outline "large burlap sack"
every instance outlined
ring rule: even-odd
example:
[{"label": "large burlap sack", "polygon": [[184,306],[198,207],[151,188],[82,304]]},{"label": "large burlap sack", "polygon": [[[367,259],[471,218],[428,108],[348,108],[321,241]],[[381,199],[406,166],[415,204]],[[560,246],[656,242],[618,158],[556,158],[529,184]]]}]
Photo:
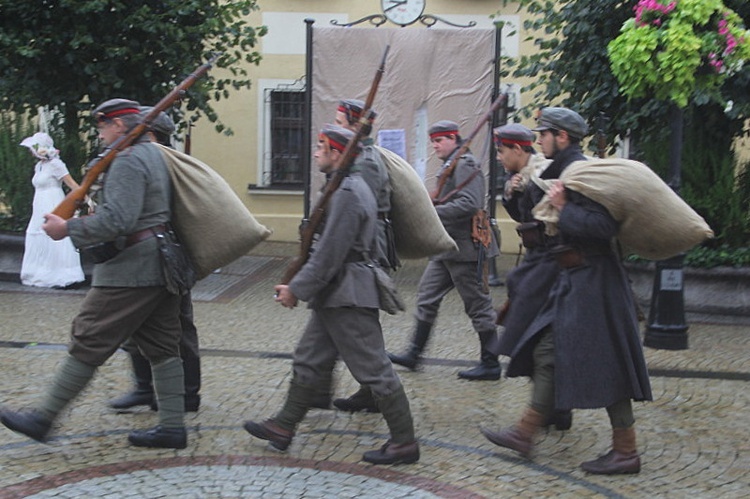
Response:
[{"label": "large burlap sack", "polygon": [[422,181],[409,163],[393,152],[381,147],[376,148],[382,155],[389,174],[392,192],[391,199],[391,217],[397,253],[401,259],[418,259],[458,249],[455,242],[448,234],[439,218],[428,193]]},{"label": "large burlap sack", "polygon": [[157,144],[160,148],[168,167],[173,186],[172,223],[180,240],[187,248],[193,262],[198,279],[205,277],[216,269],[226,265],[245,254],[271,234],[270,230],[258,222],[222,177],[207,165],[193,157]]},{"label": "large burlap sack", "polygon": [[[713,236],[713,232],[703,218],[699,215],[647,166],[637,161],[614,158],[575,162],[566,168],[559,178],[567,188],[578,192],[603,205],[620,225],[618,237],[626,253],[634,253],[646,259],[657,260],[667,259],[685,251]],[[550,205],[546,195],[533,210],[536,219],[546,222],[548,234],[556,233],[555,225],[559,218],[559,212]]]}]

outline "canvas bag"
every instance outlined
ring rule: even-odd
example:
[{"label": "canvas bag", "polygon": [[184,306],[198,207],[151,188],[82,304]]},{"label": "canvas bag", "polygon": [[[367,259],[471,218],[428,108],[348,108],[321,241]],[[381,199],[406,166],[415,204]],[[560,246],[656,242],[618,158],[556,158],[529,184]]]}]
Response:
[{"label": "canvas bag", "polygon": [[419,259],[451,251],[458,251],[457,245],[447,232],[439,218],[425,186],[411,165],[402,158],[390,150],[375,146],[382,156],[388,171],[391,187],[391,218],[397,253],[401,259]]},{"label": "canvas bag", "polygon": [[172,224],[179,239],[186,247],[194,266],[197,278],[201,279],[217,269],[244,255],[273,232],[258,222],[223,178],[207,165],[193,157],[159,144],[155,144],[161,149],[171,177],[173,189],[172,212]]},{"label": "canvas bag", "polygon": [[[684,252],[705,240],[713,237],[713,232],[703,218],[698,214],[646,165],[636,161],[617,158],[607,158],[574,162],[565,169],[560,177],[566,188],[580,193],[605,207],[620,226],[617,236],[626,254],[634,253],[643,258],[654,260],[663,260]],[[556,225],[560,213],[550,205],[546,194],[533,210],[534,217],[546,223],[548,235],[553,235],[557,232]]]}]

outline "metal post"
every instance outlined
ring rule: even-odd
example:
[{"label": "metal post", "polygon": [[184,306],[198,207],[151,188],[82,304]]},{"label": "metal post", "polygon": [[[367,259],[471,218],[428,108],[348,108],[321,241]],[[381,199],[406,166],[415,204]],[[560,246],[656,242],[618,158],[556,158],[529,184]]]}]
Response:
[{"label": "metal post", "polygon": [[[497,180],[497,176],[498,164],[495,152],[494,145],[491,145],[489,157],[489,215],[491,228],[499,248],[501,244],[501,234],[497,227],[496,212]],[[502,29],[504,22],[499,20],[495,22],[495,56],[494,79],[494,86],[492,94],[492,102],[494,102],[500,93],[501,45]],[[504,284],[497,274],[496,257],[493,257],[488,260],[488,284],[491,286],[501,286]],[[498,113],[496,112],[492,118],[490,134],[495,127],[499,126]],[[507,120],[507,116],[503,113],[505,119]],[[494,144],[491,139],[490,144]],[[507,109],[507,101],[505,106]]]},{"label": "metal post", "polygon": [[304,21],[306,24],[306,65],[305,88],[304,118],[302,166],[303,172],[304,193],[303,202],[304,203],[303,214],[304,219],[308,220],[310,211],[311,185],[312,147],[311,142],[312,116],[313,67],[313,25],[315,20],[307,17]]},{"label": "metal post", "polygon": [[[647,326],[644,337],[644,345],[655,349],[682,350],[688,348],[687,324],[685,320],[684,303],[684,286],[683,271],[684,253],[672,258],[656,262],[656,269]],[[670,154],[669,185],[675,192],[679,194],[681,183],[681,154],[683,142],[683,125],[684,121],[683,110],[673,103],[670,112]]]}]

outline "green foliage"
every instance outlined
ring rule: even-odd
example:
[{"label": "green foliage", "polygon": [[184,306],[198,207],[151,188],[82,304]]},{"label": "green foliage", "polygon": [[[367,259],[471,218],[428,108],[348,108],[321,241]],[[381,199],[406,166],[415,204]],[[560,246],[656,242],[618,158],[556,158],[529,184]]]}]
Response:
[{"label": "green foliage", "polygon": [[[0,107],[21,113],[28,110],[33,113],[40,105],[58,109],[65,117],[66,131],[71,134],[79,129],[79,122],[94,105],[114,97],[132,98],[146,105],[155,104],[215,51],[223,53],[216,65],[226,71],[212,71],[192,88],[187,106],[194,119],[206,114],[219,131],[228,132],[208,101],[226,99],[231,91],[250,87],[245,63],[258,64],[261,55],[254,49],[259,37],[265,34],[267,28],[250,26],[245,17],[257,7],[257,0],[69,0],[54,1],[44,0],[40,2],[0,2]],[[186,110],[178,110],[173,114],[177,122]]]},{"label": "green foliage", "polygon": [[34,172],[33,167],[37,160],[30,155],[27,148],[19,146],[21,141],[35,132],[33,124],[24,119],[18,118],[7,112],[0,112],[0,230],[19,231],[23,230],[31,216],[33,193],[33,187],[31,182]]},{"label": "green foliage", "polygon": [[[668,140],[667,127],[668,106],[650,93],[642,97],[628,99],[611,69],[607,47],[619,34],[624,23],[633,17],[637,0],[504,0],[504,5],[517,4],[518,11],[525,10],[522,38],[533,43],[535,47],[531,54],[517,59],[504,59],[503,65],[507,72],[504,76],[527,77],[532,81],[523,90],[531,92],[532,100],[520,111],[528,117],[538,108],[552,103],[572,108],[588,119],[592,129],[596,129],[595,118],[603,111],[611,121],[605,131],[609,144],[613,144],[617,135],[623,135],[629,131],[634,135],[660,141]],[[732,138],[742,133],[744,122],[750,115],[750,64],[746,64],[721,84],[721,95],[733,104],[723,117],[722,130]],[[750,3],[745,0],[725,0],[724,5],[733,10],[746,25],[750,24]],[[699,89],[690,96],[689,106],[709,104],[716,95]],[[643,39],[627,46],[638,58],[638,64],[655,64],[644,56]],[[642,71],[645,78],[655,78],[651,72]]]},{"label": "green foliage", "polygon": [[[136,100],[145,105],[154,105],[216,51],[222,53],[214,69],[191,87],[184,102],[175,106],[169,113],[182,130],[186,113],[193,122],[205,115],[220,133],[231,134],[212,107],[211,102],[226,99],[232,92],[250,88],[247,64],[258,64],[261,56],[255,49],[257,42],[266,32],[265,26],[252,27],[246,17],[259,8],[255,0],[42,0],[31,2],[0,1],[0,108],[5,121],[16,115],[33,119],[40,107],[49,107],[55,117],[55,128],[50,133],[75,179],[90,152],[94,149],[96,136],[88,114],[94,106],[108,99],[122,97]],[[3,161],[4,176],[0,180],[0,188],[16,225],[25,218],[26,208],[30,209],[30,181],[14,181],[8,175],[19,163],[9,164]],[[24,152],[16,145],[20,138],[15,134],[2,152],[11,156]],[[4,135],[12,125],[6,122],[3,128]],[[27,173],[32,171],[26,164],[20,171]],[[19,121],[17,126],[26,127],[27,121]]]},{"label": "green foliage", "polygon": [[[529,77],[531,82],[524,90],[532,92],[532,100],[524,109],[526,116],[538,108],[552,103],[573,108],[586,118],[595,131],[598,112],[604,112],[610,120],[606,133],[609,144],[613,144],[616,136],[630,134],[635,157],[662,173],[667,172],[669,135],[669,107],[651,91],[640,97],[628,98],[611,70],[607,47],[620,34],[621,26],[633,18],[637,0],[518,0],[518,9],[526,12],[523,32],[536,48],[531,55],[521,57],[518,61],[505,60],[503,66],[510,69],[513,77]],[[729,244],[734,247],[750,246],[747,216],[750,210],[747,168],[735,171],[731,149],[734,139],[742,135],[745,122],[750,116],[750,64],[745,64],[725,79],[718,90],[696,89],[690,96],[686,113],[684,151],[682,155],[683,195],[710,224],[719,237],[712,245]],[[635,87],[655,81],[657,61],[648,56],[654,41],[646,36],[623,45],[622,50],[628,50],[644,80],[630,82]],[[745,0],[724,0],[723,4],[734,11],[746,26],[750,23],[750,3]],[[690,0],[692,7],[685,12],[694,13],[714,5],[714,1]],[[732,102],[728,107],[716,101],[716,92],[720,92],[721,101]],[[686,61],[694,60],[695,55],[682,51]],[[675,35],[675,44],[679,44],[680,35]]]},{"label": "green foliage", "polygon": [[619,82],[622,93],[632,98],[653,95],[656,99],[674,102],[680,107],[686,107],[695,90],[699,90],[718,102],[725,103],[724,98],[719,90],[724,81],[742,68],[744,60],[750,57],[750,31],[745,30],[740,17],[718,0],[683,0],[661,3],[654,0],[641,0],[636,7],[636,17],[629,19],[623,24],[620,35],[607,45],[612,70]]}]

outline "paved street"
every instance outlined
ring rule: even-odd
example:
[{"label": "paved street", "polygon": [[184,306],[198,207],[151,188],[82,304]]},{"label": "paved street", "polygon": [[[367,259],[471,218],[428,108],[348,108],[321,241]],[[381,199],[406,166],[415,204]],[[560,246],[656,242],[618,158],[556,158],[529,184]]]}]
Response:
[{"label": "paved street", "polygon": [[[243,420],[270,417],[281,407],[290,378],[291,352],[309,313],[302,306],[290,312],[272,301],[273,287],[296,249],[294,245],[264,242],[253,252],[200,282],[194,291],[195,313],[203,355],[202,405],[198,413],[188,414],[189,438],[187,450],[146,450],[129,446],[125,437],[130,430],[156,425],[156,414],[145,408],[121,415],[107,408],[107,400],[130,389],[128,358],[120,351],[102,367],[89,387],[63,413],[48,445],[36,443],[0,426],[0,497],[142,497],[225,498],[366,497],[379,498],[481,497],[746,498],[750,489],[750,389],[750,325],[726,324],[719,318],[690,319],[690,350],[672,351],[646,349],[655,401],[634,404],[643,469],[639,475],[610,477],[586,475],[578,465],[609,450],[610,430],[605,410],[576,410],[571,430],[542,433],[532,460],[525,460],[488,442],[479,432],[479,426],[506,426],[516,421],[528,399],[530,386],[527,379],[474,382],[459,380],[455,373],[479,360],[479,343],[456,293],[447,296],[421,372],[399,371],[411,403],[423,457],[415,465],[373,466],[360,461],[363,452],[380,446],[388,435],[381,415],[310,410],[287,453],[277,453],[242,429]],[[35,404],[63,356],[71,322],[86,290],[46,290],[0,281],[0,407],[21,408]],[[386,343],[390,351],[401,351],[407,344],[413,325],[415,290],[425,261],[409,261],[395,276],[409,309],[403,314],[382,317]],[[337,396],[347,396],[358,387],[342,364],[337,368]],[[501,277],[515,262],[515,256],[505,255],[497,263]],[[497,305],[504,300],[504,287],[491,288]]]}]

